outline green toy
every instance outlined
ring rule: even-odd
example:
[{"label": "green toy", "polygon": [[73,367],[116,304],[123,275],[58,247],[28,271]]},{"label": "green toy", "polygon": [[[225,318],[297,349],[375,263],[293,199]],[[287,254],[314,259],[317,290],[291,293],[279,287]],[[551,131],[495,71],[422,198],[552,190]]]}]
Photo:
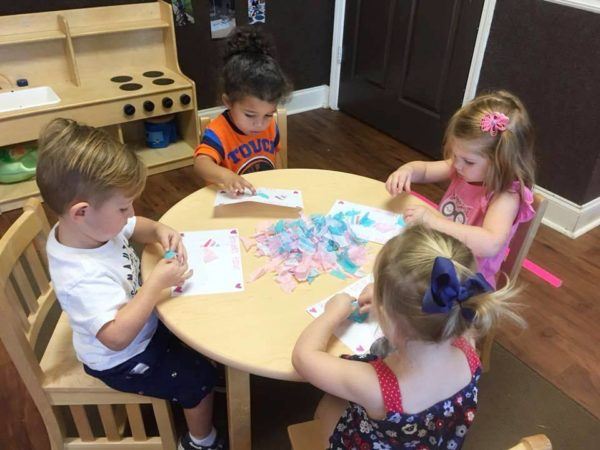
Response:
[{"label": "green toy", "polygon": [[14,183],[26,180],[35,176],[37,157],[37,149],[32,143],[26,144],[19,144],[13,147],[0,149],[0,183]]}]

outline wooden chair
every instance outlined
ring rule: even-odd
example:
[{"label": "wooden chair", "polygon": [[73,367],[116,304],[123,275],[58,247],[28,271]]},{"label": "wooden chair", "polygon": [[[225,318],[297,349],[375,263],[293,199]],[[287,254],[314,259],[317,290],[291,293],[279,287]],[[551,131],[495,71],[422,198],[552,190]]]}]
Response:
[{"label": "wooden chair", "polygon": [[280,137],[280,153],[283,169],[288,168],[288,144],[287,121],[287,113],[286,109],[282,108],[278,108],[275,117],[279,129]]},{"label": "wooden chair", "polygon": [[[321,422],[317,419],[314,420],[292,425],[288,427],[288,433],[293,450],[320,450],[328,447],[328,434],[322,429]],[[552,450],[551,444],[548,438],[544,435],[534,435],[522,439],[519,444],[507,450]]]},{"label": "wooden chair", "polygon": [[[511,280],[516,280],[518,276],[522,266],[536,235],[547,206],[547,200],[539,194],[534,194],[533,208],[537,214],[531,221],[520,224],[510,243],[510,252],[501,265],[498,280],[498,287],[502,287],[506,282],[506,275]],[[483,340],[481,344],[481,359],[483,371],[486,372],[490,369],[491,359],[491,351],[495,335],[495,331],[491,331]]]},{"label": "wooden chair", "polygon": [[[169,403],[163,400],[115,391],[84,372],[82,365],[76,358],[72,343],[72,332],[64,312],[55,320],[58,305],[54,291],[48,277],[45,244],[50,228],[39,200],[31,199],[26,202],[23,213],[0,240],[0,315],[2,322],[0,338],[39,411],[47,430],[52,450],[67,449],[94,450],[123,448],[157,450],[176,448],[176,439]],[[151,404],[159,436],[149,436],[145,429],[141,408],[142,404]],[[95,407],[100,418],[101,426],[87,416]],[[37,353],[46,340],[41,337],[49,334],[47,345],[38,359]],[[125,436],[125,429],[131,430],[130,436]]]},{"label": "wooden chair", "polygon": [[[278,108],[276,113],[274,116],[278,126],[280,135],[280,155],[282,162],[283,169],[288,167],[288,158],[287,154],[288,146],[287,121],[287,112],[285,108]],[[205,130],[211,119],[210,117],[204,116],[200,116],[200,125],[201,133],[203,134]]]},{"label": "wooden chair", "polygon": [[515,446],[510,448],[509,450],[552,450],[552,446],[550,441],[547,436],[541,434],[530,436],[524,438]]}]

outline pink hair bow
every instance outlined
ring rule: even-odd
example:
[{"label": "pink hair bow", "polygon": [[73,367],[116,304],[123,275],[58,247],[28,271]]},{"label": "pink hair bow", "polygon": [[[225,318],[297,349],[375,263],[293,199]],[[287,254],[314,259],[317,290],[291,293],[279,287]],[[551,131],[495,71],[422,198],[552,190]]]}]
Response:
[{"label": "pink hair bow", "polygon": [[486,113],[481,120],[480,124],[482,132],[488,132],[492,136],[496,136],[498,132],[505,131],[509,122],[509,117],[504,114],[500,112],[494,112],[490,113]]}]

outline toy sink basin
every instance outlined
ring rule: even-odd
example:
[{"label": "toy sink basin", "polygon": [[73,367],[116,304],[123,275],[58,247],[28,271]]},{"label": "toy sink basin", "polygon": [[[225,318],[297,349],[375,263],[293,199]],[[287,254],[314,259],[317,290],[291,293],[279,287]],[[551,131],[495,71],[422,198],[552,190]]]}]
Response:
[{"label": "toy sink basin", "polygon": [[60,99],[50,86],[42,86],[41,87],[17,89],[6,92],[0,91],[0,113],[45,105],[59,103]]}]

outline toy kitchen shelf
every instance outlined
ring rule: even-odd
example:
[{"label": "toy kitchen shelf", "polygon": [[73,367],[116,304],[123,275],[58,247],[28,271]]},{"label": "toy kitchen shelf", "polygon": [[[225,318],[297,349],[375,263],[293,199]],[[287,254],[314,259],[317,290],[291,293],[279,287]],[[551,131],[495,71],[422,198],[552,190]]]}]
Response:
[{"label": "toy kitchen shelf", "polygon": [[[134,146],[152,174],[185,166],[192,163],[194,148],[199,144],[199,129],[194,82],[182,73],[178,65],[172,10],[170,4],[162,1],[152,3],[88,8],[0,17],[0,93],[45,86],[50,87],[61,100],[57,103],[31,107],[23,107],[0,112],[0,148],[36,140],[44,126],[54,118],[62,117],[73,119],[88,125],[103,128],[121,141]],[[144,120],[160,118],[172,114],[177,124],[179,140],[162,149],[146,148],[144,142]],[[34,179],[12,184],[0,184],[0,212],[21,207],[26,199],[40,194]],[[16,87],[16,79],[28,79],[29,87]]]}]

